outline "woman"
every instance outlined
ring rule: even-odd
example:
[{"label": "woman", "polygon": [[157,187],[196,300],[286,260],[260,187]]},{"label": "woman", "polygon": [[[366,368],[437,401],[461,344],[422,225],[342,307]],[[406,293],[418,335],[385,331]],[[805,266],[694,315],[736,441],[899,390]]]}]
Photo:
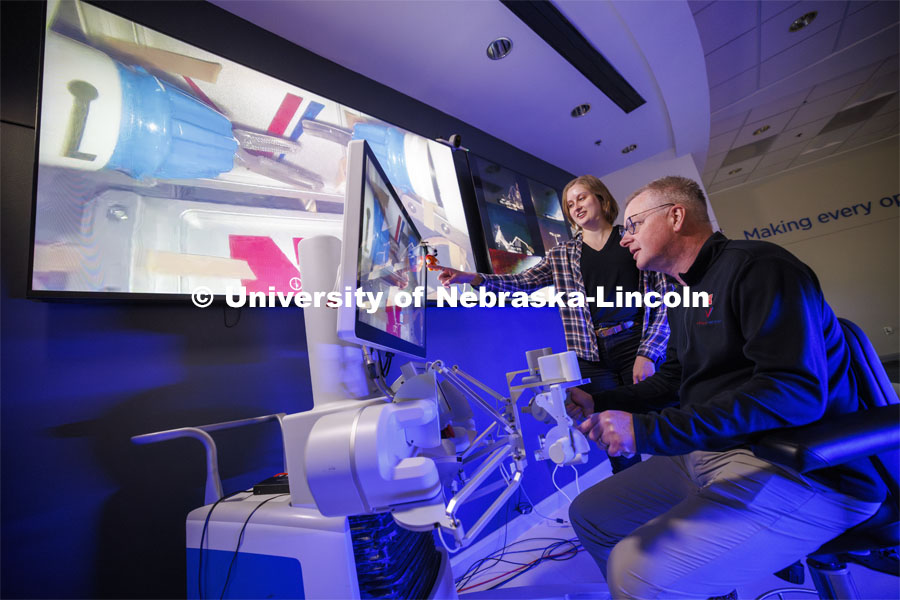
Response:
[{"label": "woman", "polygon": [[[444,267],[438,278],[444,286],[468,283],[494,291],[533,291],[553,284],[558,292],[580,292],[584,298],[595,298],[598,287],[603,286],[605,304],[614,301],[617,285],[624,293],[656,291],[662,294],[667,290],[663,274],[638,271],[629,251],[619,245],[623,227],[613,225],[619,211],[617,203],[601,180],[591,175],[584,175],[569,182],[563,190],[563,213],[577,231],[575,238],[555,246],[539,264],[521,273],[512,275],[495,275],[463,272]],[[615,387],[641,381],[654,373],[657,364],[664,359],[669,332],[664,304],[657,308],[633,308],[599,306],[596,298],[584,308],[560,308],[568,348],[576,353],[583,378],[591,380],[581,388],[592,394]],[[610,458],[614,474],[641,460],[638,454],[632,460],[622,457]]]}]

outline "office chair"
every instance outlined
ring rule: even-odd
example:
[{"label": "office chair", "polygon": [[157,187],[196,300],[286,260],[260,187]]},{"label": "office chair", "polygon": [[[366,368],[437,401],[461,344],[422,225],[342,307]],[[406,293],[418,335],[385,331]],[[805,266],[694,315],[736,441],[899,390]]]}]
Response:
[{"label": "office chair", "polygon": [[[896,547],[900,542],[898,479],[900,457],[900,403],[883,367],[866,335],[852,322],[839,319],[850,350],[852,375],[856,380],[861,407],[859,412],[830,419],[806,426],[778,431],[766,436],[753,446],[753,452],[761,458],[790,467],[802,473],[868,456],[886,485],[888,492],[883,504],[873,516],[825,544],[807,557],[807,566],[819,597],[823,599],[856,599],[860,597],[846,563],[846,554],[871,552]],[[760,599],[788,592],[811,592],[813,590],[785,589],[765,593]]]}]

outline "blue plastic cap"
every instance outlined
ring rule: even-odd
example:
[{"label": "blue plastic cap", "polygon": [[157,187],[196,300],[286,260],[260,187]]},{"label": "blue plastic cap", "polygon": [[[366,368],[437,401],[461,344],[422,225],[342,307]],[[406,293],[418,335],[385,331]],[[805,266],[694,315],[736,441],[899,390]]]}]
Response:
[{"label": "blue plastic cap", "polygon": [[412,186],[405,163],[404,133],[393,127],[383,125],[366,123],[359,123],[354,126],[352,139],[365,139],[372,149],[379,163],[384,170],[395,189],[401,190],[412,191]]},{"label": "blue plastic cap", "polygon": [[107,167],[125,172],[135,178],[153,177],[166,179],[214,177],[231,170],[238,145],[232,134],[232,125],[226,117],[178,88],[166,85],[139,67],[133,69],[120,64],[119,69],[123,93],[122,119],[116,147]]}]

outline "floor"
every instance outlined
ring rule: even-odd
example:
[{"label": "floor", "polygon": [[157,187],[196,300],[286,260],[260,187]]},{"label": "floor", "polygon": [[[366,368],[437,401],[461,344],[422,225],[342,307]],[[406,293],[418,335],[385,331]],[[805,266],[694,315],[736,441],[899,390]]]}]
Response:
[{"label": "floor", "polygon": [[[488,588],[510,577],[517,564],[499,563],[480,573],[462,586],[458,586],[461,600],[501,599],[536,600],[605,600],[610,597],[604,579],[592,558],[582,550],[571,557],[571,546],[561,546],[554,552],[569,560],[545,561],[496,589]],[[545,538],[570,539],[576,537],[571,528],[535,516],[531,526],[516,535],[515,526],[506,541],[515,543],[511,548],[517,554],[508,554],[503,558],[518,563],[526,563],[539,557],[546,546],[552,542]],[[900,578],[872,571],[858,565],[850,565],[850,570],[862,598],[866,600],[900,600]],[[743,600],[752,600],[776,588],[813,588],[807,571],[805,584],[798,586],[789,584],[772,575],[754,585],[738,589],[738,597]],[[473,557],[453,566],[454,577],[459,578],[474,559],[486,556],[504,546],[502,535],[481,545]],[[567,519],[567,503],[559,493],[537,505],[545,517]],[[584,486],[609,475],[608,463],[604,463],[591,471],[593,478],[582,476]],[[785,593],[782,600],[807,599],[818,597],[809,593]],[[571,496],[577,490],[563,488]]]}]

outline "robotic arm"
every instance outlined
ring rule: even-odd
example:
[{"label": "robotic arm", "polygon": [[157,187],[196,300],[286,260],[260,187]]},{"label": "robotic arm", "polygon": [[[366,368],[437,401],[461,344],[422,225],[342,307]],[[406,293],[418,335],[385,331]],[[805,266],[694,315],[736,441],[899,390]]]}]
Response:
[{"label": "robotic arm", "polygon": [[[464,442],[455,454],[458,472],[464,483],[458,490],[456,481],[447,481],[445,488],[454,493],[445,505],[443,496],[439,496],[433,503],[394,512],[394,519],[404,527],[414,530],[428,530],[437,527],[452,534],[458,546],[465,546],[475,538],[518,487],[527,464],[519,418],[514,400],[502,396],[456,366],[448,367],[439,361],[430,364],[428,368],[440,376],[468,402],[484,411],[491,419],[491,423],[480,433],[471,432],[473,438],[470,444]],[[476,491],[495,470],[501,469],[508,459],[511,463],[511,475],[502,470],[507,485],[470,529],[466,530],[458,516],[461,506],[473,498]],[[470,476],[466,476],[465,467],[478,464],[477,470]],[[453,430],[454,438],[459,434],[468,438],[470,432],[464,429],[458,432]]]},{"label": "robotic arm", "polygon": [[[411,530],[425,531],[438,527],[452,535],[459,546],[465,546],[477,536],[519,486],[527,461],[517,404],[527,392],[534,395],[526,411],[544,422],[555,422],[535,453],[536,460],[551,460],[560,466],[586,463],[589,444],[569,419],[564,406],[566,388],[583,383],[574,353],[550,354],[549,348],[528,353],[530,369],[507,374],[511,395],[504,397],[458,367],[436,361],[423,366],[405,365],[403,376],[393,385],[392,401],[386,396],[370,400],[330,403],[320,409],[288,416],[285,420],[286,445],[293,446],[302,439],[304,451],[287,451],[293,506],[312,505],[327,517],[391,511],[399,524]],[[499,469],[507,483],[473,525],[465,526],[458,515],[462,506],[479,495],[475,492]],[[491,420],[482,431],[475,431],[470,406],[481,410]]]},{"label": "robotic arm", "polygon": [[[397,385],[392,402],[323,418],[310,430],[305,455],[306,476],[314,505],[325,515],[334,516],[391,510],[397,522],[408,529],[423,531],[438,527],[452,535],[459,546],[465,546],[477,536],[519,486],[527,462],[517,404],[526,392],[535,394],[526,412],[545,422],[555,422],[535,453],[536,460],[551,460],[560,466],[585,463],[590,447],[585,437],[575,428],[564,407],[566,389],[582,383],[574,353],[550,354],[549,348],[528,353],[528,359],[533,368],[508,374],[510,397],[502,396],[457,366],[450,367],[438,361],[426,365],[423,372],[416,374],[409,368]],[[477,491],[498,468],[507,484],[471,527],[464,526],[458,514],[463,505],[477,496]],[[481,432],[475,432],[468,405],[482,410],[491,420]]]},{"label": "robotic arm", "polygon": [[535,394],[528,406],[523,408],[523,412],[530,412],[534,418],[545,423],[555,423],[548,433],[539,437],[540,447],[534,454],[537,461],[550,459],[559,466],[570,466],[587,462],[590,445],[587,439],[574,425],[565,408],[566,389],[586,383],[581,377],[576,355],[571,351],[560,354],[551,354],[549,347],[526,353],[529,365],[537,364],[519,386],[510,386],[513,393],[518,394],[530,391]]}]

